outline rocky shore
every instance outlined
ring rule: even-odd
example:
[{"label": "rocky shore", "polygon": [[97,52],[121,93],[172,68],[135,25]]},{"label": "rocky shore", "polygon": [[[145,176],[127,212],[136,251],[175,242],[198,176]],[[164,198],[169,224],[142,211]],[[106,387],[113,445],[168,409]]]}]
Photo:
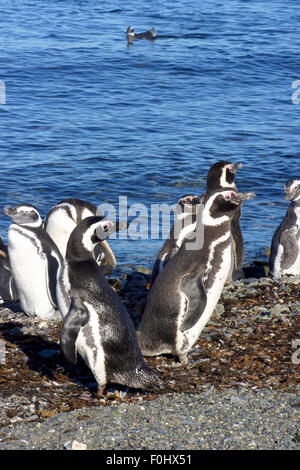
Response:
[{"label": "rocky shore", "polygon": [[[69,365],[61,355],[59,347],[59,324],[52,322],[38,322],[25,316],[17,303],[0,306],[0,395],[0,449],[69,449],[78,447],[94,449],[300,449],[299,415],[300,403],[300,355],[297,351],[300,347],[300,278],[290,277],[277,281],[264,277],[258,279],[250,278],[225,286],[217,308],[189,356],[189,364],[183,365],[170,356],[147,359],[147,363],[161,374],[165,382],[165,391],[156,395],[112,385],[104,399],[95,396],[96,386],[93,376],[81,360],[76,367]],[[113,275],[110,281],[120,295],[136,325],[139,321],[138,306],[147,293],[148,271],[141,268],[133,273]]]}]

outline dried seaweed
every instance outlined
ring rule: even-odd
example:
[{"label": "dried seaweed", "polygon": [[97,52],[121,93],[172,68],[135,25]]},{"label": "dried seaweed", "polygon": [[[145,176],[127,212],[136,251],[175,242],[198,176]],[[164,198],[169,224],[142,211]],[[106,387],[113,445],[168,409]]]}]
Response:
[{"label": "dried seaweed", "polygon": [[[159,371],[165,382],[165,388],[160,394],[175,393],[200,393],[212,387],[222,390],[229,387],[258,389],[262,388],[273,389],[288,392],[296,392],[300,377],[300,366],[292,362],[292,341],[300,337],[300,314],[298,310],[299,296],[299,284],[295,283],[282,284],[267,279],[248,284],[239,283],[224,290],[220,300],[223,306],[223,312],[214,314],[189,355],[189,364],[181,364],[172,356],[163,356],[145,359],[149,366]],[[76,366],[69,365],[61,354],[59,346],[59,336],[60,324],[41,324],[33,322],[21,312],[19,305],[0,307],[0,339],[4,342],[6,354],[5,361],[0,367],[0,402],[5,409],[5,416],[0,419],[0,425],[21,420],[45,419],[55,415],[59,412],[92,406],[107,406],[124,402],[136,402],[155,399],[159,395],[137,390],[130,390],[120,386],[112,386],[107,396],[99,398],[95,394],[97,385],[92,374],[80,358]],[[146,286],[148,278],[145,274],[143,283],[140,274],[137,282],[134,276],[124,281],[119,293],[136,325],[139,320],[137,307],[143,300],[147,291]],[[114,282],[119,288],[123,282]],[[86,396],[88,391],[92,398]]]}]

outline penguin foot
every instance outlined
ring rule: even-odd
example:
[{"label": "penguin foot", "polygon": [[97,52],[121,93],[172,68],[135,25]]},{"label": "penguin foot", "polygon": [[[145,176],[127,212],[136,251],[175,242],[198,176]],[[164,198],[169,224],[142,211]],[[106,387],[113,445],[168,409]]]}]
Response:
[{"label": "penguin foot", "polygon": [[81,400],[88,401],[92,401],[93,399],[92,395],[87,393],[85,393],[81,394],[78,398]]},{"label": "penguin foot", "polygon": [[99,385],[98,385],[98,391],[96,395],[99,397],[103,397],[105,395],[106,389],[106,385],[103,386]]},{"label": "penguin foot", "polygon": [[181,364],[186,364],[188,363],[188,359],[187,354],[180,354],[179,353],[178,358]]}]

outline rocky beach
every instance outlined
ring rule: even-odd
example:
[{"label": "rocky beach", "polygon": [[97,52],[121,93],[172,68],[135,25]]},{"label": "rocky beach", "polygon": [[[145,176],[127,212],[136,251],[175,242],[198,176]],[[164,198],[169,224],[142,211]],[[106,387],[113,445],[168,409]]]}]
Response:
[{"label": "rocky beach", "polygon": [[[122,449],[126,450],[153,449],[299,449],[300,441],[299,416],[300,352],[300,300],[299,296],[300,278],[287,277],[278,281],[266,277],[245,279],[226,285],[214,313],[189,356],[189,364],[181,364],[172,356],[146,358],[147,363],[160,373],[165,383],[165,388],[159,395],[112,385],[104,398],[96,395],[96,384],[90,371],[81,360],[74,366],[69,365],[62,356],[59,346],[59,323],[33,320],[23,314],[18,303],[2,305],[0,309],[0,342],[2,354],[0,369],[0,449]],[[139,321],[138,306],[146,297],[150,270],[138,268],[133,272],[111,277],[110,282],[119,293],[136,326]]]}]

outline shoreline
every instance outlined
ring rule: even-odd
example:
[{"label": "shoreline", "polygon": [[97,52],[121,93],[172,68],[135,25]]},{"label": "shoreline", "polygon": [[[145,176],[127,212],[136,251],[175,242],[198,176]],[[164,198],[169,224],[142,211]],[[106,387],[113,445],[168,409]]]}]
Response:
[{"label": "shoreline", "polygon": [[[300,366],[292,359],[298,360],[297,351],[292,349],[293,341],[300,338],[300,277],[287,277],[279,281],[266,277],[239,280],[225,286],[215,311],[189,355],[189,362],[185,365],[178,363],[174,357],[145,358],[148,364],[159,372],[165,382],[165,389],[158,395],[111,385],[105,397],[96,400],[94,393],[96,386],[93,376],[81,360],[76,367],[68,365],[59,351],[59,323],[39,321],[24,316],[17,303],[0,307],[0,339],[5,342],[6,360],[0,367],[0,449],[63,449],[68,439],[84,442],[88,449],[179,449],[216,448],[221,449],[252,448],[299,448],[297,420],[299,416]],[[140,320],[136,308],[147,292],[146,285],[150,275],[144,267],[138,270],[110,280],[120,295],[135,324]],[[261,424],[268,417],[270,429],[256,441],[250,425],[254,415]],[[188,427],[196,425],[200,437],[206,429],[206,437],[194,441]],[[153,422],[153,427],[146,421],[154,415],[165,420],[165,426]],[[126,427],[134,428],[133,423],[137,423],[137,430],[130,434]],[[82,394],[90,393],[90,401],[82,399]],[[159,439],[155,437],[157,426],[161,429]],[[169,425],[174,433],[173,438],[168,437]],[[261,405],[271,400],[271,408]],[[191,409],[193,414],[184,423]],[[207,407],[207,399],[214,405]],[[234,427],[234,418],[240,425]],[[254,404],[250,410],[246,403]],[[132,422],[128,421],[128,412],[132,418]],[[119,426],[124,431],[115,431]],[[242,428],[244,437],[239,437]],[[221,432],[227,436],[221,439]],[[131,437],[123,437],[128,432]]]}]

